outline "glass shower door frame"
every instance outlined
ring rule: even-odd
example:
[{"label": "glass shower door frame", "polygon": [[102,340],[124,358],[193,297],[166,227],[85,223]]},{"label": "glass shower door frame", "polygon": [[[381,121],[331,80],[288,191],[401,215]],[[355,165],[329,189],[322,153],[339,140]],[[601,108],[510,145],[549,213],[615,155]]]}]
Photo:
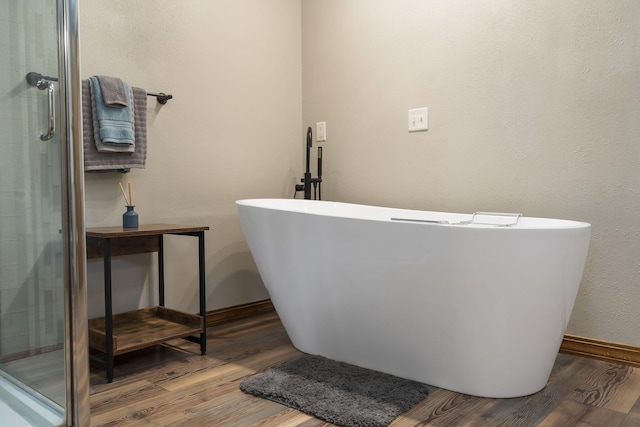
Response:
[{"label": "glass shower door frame", "polygon": [[[0,117],[7,126],[2,138],[3,148],[7,149],[3,158],[0,219],[4,219],[0,239],[2,256],[0,281],[2,333],[0,344],[0,425],[60,425],[85,427],[90,425],[88,345],[86,305],[86,253],[84,225],[84,188],[79,61],[78,0],[47,0],[23,2],[0,1],[2,9],[1,26],[3,54],[10,59],[2,65],[7,71],[1,94],[3,102]],[[24,78],[45,71],[55,76],[36,79],[35,89],[32,79]],[[47,130],[43,121],[48,113]],[[42,108],[44,99],[48,99],[47,107]]]},{"label": "glass shower door frame", "polygon": [[[87,335],[83,171],[78,36],[78,0],[44,0],[24,3],[5,0],[0,2],[2,9],[3,54],[10,59],[2,65],[7,74],[3,76],[1,118],[6,126],[2,141],[5,152],[2,165],[2,235],[0,241],[2,275],[0,279],[2,334],[0,345],[0,425],[51,425],[90,426],[88,343]],[[58,76],[38,80],[33,90],[20,77],[45,71]],[[47,128],[44,133],[44,118],[48,114]],[[49,100],[43,111],[43,99]]]},{"label": "glass shower door frame", "polygon": [[78,0],[57,0],[58,33],[60,120],[60,135],[62,142],[62,169],[63,177],[62,194],[63,236],[65,252],[65,268],[66,320],[65,349],[67,376],[67,424],[75,426],[90,426],[88,342],[86,303],[86,246],[84,216],[84,182],[81,116],[81,82],[79,68],[79,57]]}]

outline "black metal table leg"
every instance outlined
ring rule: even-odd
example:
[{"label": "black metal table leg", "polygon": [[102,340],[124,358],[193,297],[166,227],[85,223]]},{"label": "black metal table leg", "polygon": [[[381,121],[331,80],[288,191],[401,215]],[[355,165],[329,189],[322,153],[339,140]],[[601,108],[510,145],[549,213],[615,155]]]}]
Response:
[{"label": "black metal table leg", "polygon": [[165,303],[165,298],[164,275],[164,255],[163,238],[162,234],[158,236],[159,241],[158,242],[158,271],[159,275],[158,279],[159,287],[159,305],[164,307]]},{"label": "black metal table leg", "polygon": [[206,304],[205,285],[206,281],[205,260],[205,250],[204,231],[198,232],[199,269],[199,294],[200,316],[202,317],[203,325],[203,329],[200,335],[200,346],[202,355],[206,355]]},{"label": "black metal table leg", "polygon": [[113,380],[114,375],[113,334],[112,311],[112,289],[111,266],[111,240],[107,238],[105,239],[101,239],[103,248],[104,274],[105,309],[105,342],[106,358],[105,362],[107,376],[107,380],[110,384]]}]

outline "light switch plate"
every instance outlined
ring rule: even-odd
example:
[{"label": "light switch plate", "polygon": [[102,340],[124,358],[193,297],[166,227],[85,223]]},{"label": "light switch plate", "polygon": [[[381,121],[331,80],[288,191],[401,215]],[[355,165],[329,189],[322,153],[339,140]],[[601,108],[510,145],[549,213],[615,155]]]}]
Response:
[{"label": "light switch plate", "polygon": [[326,141],[326,122],[322,121],[324,122],[316,122],[316,140],[317,142],[321,142]]},{"label": "light switch plate", "polygon": [[411,132],[424,131],[428,130],[428,107],[413,109],[408,110],[408,131]]}]

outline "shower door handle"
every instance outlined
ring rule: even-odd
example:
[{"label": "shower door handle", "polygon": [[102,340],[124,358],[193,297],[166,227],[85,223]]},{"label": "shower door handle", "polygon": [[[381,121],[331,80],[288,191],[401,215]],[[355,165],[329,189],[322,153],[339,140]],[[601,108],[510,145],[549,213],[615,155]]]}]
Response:
[{"label": "shower door handle", "polygon": [[55,89],[52,81],[42,79],[37,82],[36,87],[41,90],[47,90],[48,94],[48,126],[47,133],[42,133],[39,138],[44,141],[50,140],[54,136],[55,132]]},{"label": "shower door handle", "polygon": [[34,72],[29,72],[26,76],[26,81],[31,85],[36,87],[41,90],[47,90],[48,94],[48,127],[47,132],[40,135],[40,140],[45,141],[50,140],[55,134],[55,124],[56,120],[55,115],[55,89],[52,81],[58,81],[58,79],[54,77],[43,76],[42,74]]}]

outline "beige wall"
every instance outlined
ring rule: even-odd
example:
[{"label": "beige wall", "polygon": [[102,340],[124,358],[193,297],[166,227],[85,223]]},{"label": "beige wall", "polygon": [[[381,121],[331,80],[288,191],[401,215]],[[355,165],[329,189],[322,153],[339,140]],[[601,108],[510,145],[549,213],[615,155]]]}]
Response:
[{"label": "beige wall", "polygon": [[[113,74],[147,90],[172,93],[176,98],[160,108],[152,101],[148,110],[150,142],[147,168],[123,175],[87,175],[87,225],[92,226],[118,224],[123,208],[116,182],[131,179],[142,221],[205,224],[213,228],[207,235],[207,284],[209,309],[266,298],[237,220],[233,200],[248,197],[289,197],[302,169],[303,130],[317,121],[327,121],[323,195],[326,199],[409,208],[463,212],[481,210],[522,212],[526,215],[584,220],[594,225],[587,266],[568,333],[640,346],[640,301],[640,73],[640,3],[633,0],[594,1],[348,0],[124,1],[102,2],[91,0],[81,4],[82,75]],[[186,238],[168,245],[167,282],[185,283],[166,297],[181,309],[197,310],[194,244]],[[117,290],[119,311],[154,302],[144,284],[157,280],[154,269],[146,266],[154,257],[143,255],[116,260],[115,278],[129,280]],[[89,263],[89,312],[101,314],[100,263]],[[430,131],[408,134],[407,109],[429,106]]]},{"label": "beige wall", "polygon": [[[488,211],[522,212],[527,215],[583,220],[593,224],[591,245],[586,270],[568,332],[594,338],[640,345],[640,52],[640,3],[632,0],[596,1],[570,0],[519,1],[356,0],[303,0],[303,123],[328,122],[324,154],[325,196],[334,200],[419,209],[461,212]],[[429,106],[429,132],[407,133],[407,109]]]},{"label": "beige wall", "polygon": [[[109,1],[82,1],[80,13],[81,69],[83,79],[95,74],[113,75],[151,92],[171,93],[175,98],[162,107],[149,97],[148,118],[149,145],[146,169],[133,169],[130,174],[86,174],[86,226],[120,225],[124,206],[117,182],[131,180],[141,224],[162,222],[206,225],[212,228],[206,236],[207,308],[212,309],[268,298],[246,245],[233,204],[236,199],[256,197],[290,197],[302,155],[301,102],[300,2],[296,0],[177,1],[173,0]],[[187,237],[166,240],[167,303],[182,310],[197,311],[197,240]],[[155,292],[148,293],[147,282],[156,283],[155,256],[139,255],[116,259],[114,266],[114,309],[117,313],[154,302]],[[101,315],[103,311],[101,262],[93,261],[88,264],[89,316]]]}]

